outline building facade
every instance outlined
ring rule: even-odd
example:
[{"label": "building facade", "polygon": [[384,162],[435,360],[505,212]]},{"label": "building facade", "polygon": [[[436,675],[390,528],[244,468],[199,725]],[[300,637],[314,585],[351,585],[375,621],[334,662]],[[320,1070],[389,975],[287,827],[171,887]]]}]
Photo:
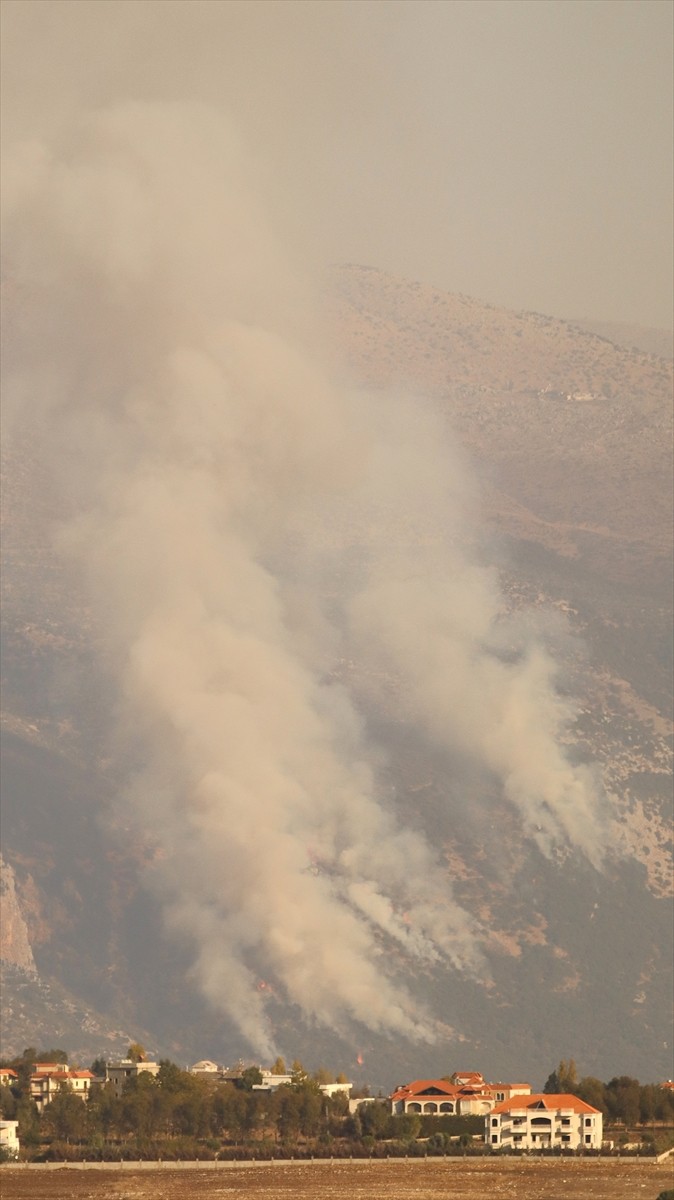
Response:
[{"label": "building facade", "polygon": [[95,1076],[88,1070],[68,1069],[66,1064],[40,1063],[34,1065],[34,1070],[30,1077],[30,1094],[38,1109],[40,1114],[61,1090],[66,1089],[84,1100],[88,1100],[91,1086],[95,1081]]},{"label": "building facade", "polygon": [[18,1120],[8,1120],[0,1119],[0,1149],[5,1157],[12,1159],[18,1158],[20,1148],[20,1144],[18,1134]]},{"label": "building facade", "polygon": [[497,1104],[514,1096],[531,1094],[531,1086],[527,1083],[488,1083],[479,1072],[457,1072],[447,1079],[418,1080],[398,1087],[390,1097],[392,1114],[416,1113],[422,1115],[459,1115],[464,1116],[483,1115],[491,1111]]},{"label": "building facade", "polygon": [[126,1059],[116,1063],[106,1063],[106,1082],[111,1082],[116,1096],[121,1096],[124,1085],[127,1081],[145,1072],[156,1076],[161,1066],[155,1062]]},{"label": "building facade", "polygon": [[601,1112],[571,1094],[535,1094],[523,1097],[514,1097],[495,1106],[485,1119],[485,1142],[493,1148],[505,1149],[537,1150],[556,1148],[574,1150],[582,1149],[593,1150],[600,1149],[603,1137],[603,1118]]}]

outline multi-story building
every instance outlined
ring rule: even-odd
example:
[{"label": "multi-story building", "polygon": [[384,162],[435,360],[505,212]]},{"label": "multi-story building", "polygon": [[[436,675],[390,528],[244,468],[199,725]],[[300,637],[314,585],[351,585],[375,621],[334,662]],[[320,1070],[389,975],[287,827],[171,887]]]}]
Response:
[{"label": "multi-story building", "polygon": [[106,1064],[106,1082],[112,1083],[116,1097],[121,1096],[124,1085],[128,1080],[136,1077],[140,1074],[146,1072],[156,1077],[161,1065],[155,1062],[126,1059],[119,1062]]},{"label": "multi-story building", "polygon": [[64,1087],[84,1100],[88,1099],[91,1086],[96,1077],[88,1070],[69,1069],[67,1064],[45,1063],[35,1063],[30,1078],[30,1094],[40,1113],[54,1098]]},{"label": "multi-story building", "polygon": [[393,1114],[410,1113],[441,1116],[448,1115],[482,1115],[491,1111],[497,1104],[514,1096],[530,1094],[531,1088],[529,1083],[487,1083],[479,1072],[457,1072],[447,1079],[417,1080],[397,1088],[390,1097]]},{"label": "multi-story building", "polygon": [[603,1117],[600,1111],[571,1094],[532,1094],[513,1097],[495,1106],[485,1119],[485,1142],[493,1148],[535,1150],[550,1148],[585,1149],[600,1149],[603,1136]]}]

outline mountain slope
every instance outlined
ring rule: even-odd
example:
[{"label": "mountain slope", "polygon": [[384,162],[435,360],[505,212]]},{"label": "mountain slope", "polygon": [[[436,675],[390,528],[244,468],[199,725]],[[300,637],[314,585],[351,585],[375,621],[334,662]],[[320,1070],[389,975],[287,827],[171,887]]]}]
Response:
[{"label": "mountain slope", "polygon": [[[619,813],[625,856],[602,875],[568,857],[547,861],[527,842],[492,779],[470,778],[467,767],[408,729],[393,704],[369,702],[371,681],[358,661],[340,662],[331,671],[361,698],[363,720],[382,749],[392,807],[429,836],[442,855],[458,899],[477,916],[487,932],[492,979],[487,987],[432,968],[418,978],[419,995],[447,1021],[447,1043],[439,1047],[400,1045],[356,1030],[327,1034],[302,1025],[295,1011],[270,997],[279,1044],[309,1062],[327,1062],[351,1071],[358,1051],[364,1052],[366,1079],[386,1088],[405,1076],[444,1073],[465,1062],[493,1076],[544,1078],[561,1056],[574,1055],[583,1071],[604,1077],[624,1071],[644,1079],[669,1076],[669,1001],[671,994],[671,365],[541,314],[513,313],[362,267],[340,267],[332,271],[328,299],[340,372],[351,384],[381,391],[405,389],[441,414],[476,466],[482,487],[480,549],[497,566],[509,611],[541,616],[564,666],[563,685],[581,700],[573,753],[599,762]],[[233,1030],[212,1013],[189,982],[189,954],[166,937],[152,885],[152,845],[139,844],[117,819],[115,797],[125,781],[106,740],[114,702],[96,660],[96,627],[51,546],[51,522],[57,506],[27,442],[6,441],[4,453],[4,841],[15,894],[12,929],[26,931],[21,954],[4,949],[9,968],[3,1050],[20,1050],[29,1042],[27,1021],[14,1019],[34,961],[41,998],[34,1015],[47,1038],[50,993],[96,1016],[75,1050],[93,1056],[126,1030],[172,1057],[238,1058],[245,1050]],[[54,1000],[54,1037],[67,1026]]]}]

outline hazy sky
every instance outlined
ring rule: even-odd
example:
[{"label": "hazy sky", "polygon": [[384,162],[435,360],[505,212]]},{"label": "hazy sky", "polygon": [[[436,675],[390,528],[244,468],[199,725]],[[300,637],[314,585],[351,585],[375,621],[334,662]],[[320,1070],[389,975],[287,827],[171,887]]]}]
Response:
[{"label": "hazy sky", "polygon": [[[554,25],[598,19],[604,8],[338,4],[24,3],[5,5],[3,247],[15,303],[2,360],[4,409],[30,425],[36,449],[61,484],[73,517],[58,527],[57,548],[87,589],[101,666],[117,685],[110,753],[125,775],[114,813],[153,853],[144,878],[164,902],[167,926],[190,945],[195,980],[267,1061],[277,1050],[269,982],[308,1019],[341,1031],[355,1024],[411,1040],[447,1039],[449,1014],[426,1012],[398,976],[401,949],[414,982],[421,970],[458,971],[489,986],[489,933],[455,897],[446,860],[393,794],[377,724],[396,721],[452,760],[451,784],[487,829],[507,803],[526,840],[554,862],[581,855],[599,871],[614,851],[612,809],[597,767],[576,762],[567,747],[576,712],[533,620],[507,619],[497,572],[472,556],[470,506],[475,484],[441,417],[412,395],[355,394],[334,382],[322,356],[308,269],[338,258],[357,259],[514,304],[605,313],[580,268],[609,288],[608,262],[637,279],[626,255],[614,256],[618,224],[593,265],[589,241],[612,224],[593,166],[600,134],[570,134],[551,75],[523,43],[532,24],[539,45],[555,46]],[[583,224],[574,175],[583,160],[595,214]],[[512,41],[511,67],[497,70],[506,40]],[[568,126],[585,128],[578,95]]]},{"label": "hazy sky", "polygon": [[129,98],[208,98],[229,109],[264,173],[282,231],[316,260],[367,263],[509,306],[666,326],[672,317],[672,5],[664,0],[495,0],[382,0],[358,2],[173,0],[5,0],[3,51],[5,121],[34,132],[78,107]]}]

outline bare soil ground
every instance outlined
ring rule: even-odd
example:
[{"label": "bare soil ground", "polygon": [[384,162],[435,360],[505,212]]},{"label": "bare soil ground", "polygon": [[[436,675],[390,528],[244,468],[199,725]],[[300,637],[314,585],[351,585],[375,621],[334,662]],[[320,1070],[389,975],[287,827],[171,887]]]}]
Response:
[{"label": "bare soil ground", "polygon": [[673,1161],[660,1164],[644,1160],[508,1160],[433,1159],[425,1161],[387,1160],[369,1163],[357,1162],[273,1163],[209,1167],[188,1165],[147,1169],[110,1167],[84,1169],[64,1166],[48,1169],[2,1167],[0,1174],[1,1200],[182,1200],[215,1200],[219,1198],[249,1200],[396,1200],[437,1200],[444,1197],[460,1200],[654,1200],[664,1188],[673,1186]]}]

